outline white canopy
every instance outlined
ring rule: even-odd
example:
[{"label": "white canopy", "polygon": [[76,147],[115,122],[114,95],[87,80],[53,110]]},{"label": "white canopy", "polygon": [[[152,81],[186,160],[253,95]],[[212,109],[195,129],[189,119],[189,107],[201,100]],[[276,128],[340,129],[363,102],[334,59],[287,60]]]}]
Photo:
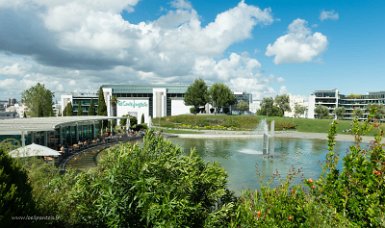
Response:
[{"label": "white canopy", "polygon": [[10,152],[9,153],[10,156],[13,157],[22,157],[41,156],[57,156],[62,155],[57,151],[52,149],[44,146],[33,143],[32,144],[22,147],[21,147]]}]

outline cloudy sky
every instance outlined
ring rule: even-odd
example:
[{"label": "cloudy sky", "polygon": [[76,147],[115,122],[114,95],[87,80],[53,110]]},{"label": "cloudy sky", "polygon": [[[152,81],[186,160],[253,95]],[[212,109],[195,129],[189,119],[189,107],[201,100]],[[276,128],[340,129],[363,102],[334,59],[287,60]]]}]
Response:
[{"label": "cloudy sky", "polygon": [[22,91],[40,82],[53,91],[58,99],[60,94],[74,91],[95,92],[101,84],[190,84],[195,78],[202,78],[209,83],[224,82],[234,90],[252,92],[255,97],[272,96],[281,93],[289,93],[307,96],[316,89],[328,89],[337,88],[344,93],[364,93],[368,91],[385,90],[385,13],[385,1],[380,0],[364,1],[354,0],[350,1],[318,0],[307,1],[271,0],[250,0],[244,1],[224,0],[96,0],[0,0],[0,99],[19,98]]}]

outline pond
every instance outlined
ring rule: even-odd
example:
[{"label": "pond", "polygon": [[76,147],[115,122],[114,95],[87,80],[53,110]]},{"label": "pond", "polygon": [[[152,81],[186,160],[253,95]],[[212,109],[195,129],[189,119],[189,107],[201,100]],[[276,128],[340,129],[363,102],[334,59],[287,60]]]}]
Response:
[{"label": "pond", "polygon": [[[228,187],[238,194],[244,190],[249,189],[257,189],[260,185],[260,181],[264,181],[271,178],[275,173],[279,173],[282,178],[286,176],[290,170],[300,171],[293,180],[295,184],[301,181],[305,178],[318,178],[321,173],[323,164],[327,153],[327,140],[280,138],[274,138],[274,151],[269,155],[262,155],[262,139],[255,138],[245,139],[237,138],[203,139],[169,138],[167,139],[182,147],[187,154],[190,149],[195,148],[198,154],[207,162],[217,162],[228,172]],[[77,156],[69,162],[68,166],[73,168],[84,169],[95,167],[97,162],[96,153],[87,153]],[[336,149],[341,155],[341,157],[345,155],[352,142],[337,142]],[[272,184],[280,183],[276,177]]]},{"label": "pond", "polygon": [[[257,189],[260,185],[260,181],[270,180],[274,173],[279,173],[281,178],[285,177],[290,171],[295,170],[296,172],[300,171],[293,180],[295,184],[301,181],[305,178],[318,178],[322,172],[322,168],[327,152],[327,140],[275,138],[274,143],[274,152],[269,155],[262,155],[262,139],[233,139],[229,138],[223,139],[198,139],[170,138],[171,141],[181,146],[186,152],[195,147],[197,152],[205,161],[218,162],[228,172],[228,188],[238,193],[247,189]],[[352,142],[337,142],[336,149],[343,157],[352,143]],[[273,183],[278,184],[278,176]],[[257,153],[250,153],[253,151]]]}]

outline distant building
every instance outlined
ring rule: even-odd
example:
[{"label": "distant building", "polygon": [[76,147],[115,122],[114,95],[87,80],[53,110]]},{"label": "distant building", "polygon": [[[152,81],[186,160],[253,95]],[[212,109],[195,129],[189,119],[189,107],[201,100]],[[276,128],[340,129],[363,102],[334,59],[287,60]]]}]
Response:
[{"label": "distant building", "polygon": [[19,114],[15,111],[9,112],[4,111],[0,111],[0,119],[10,119],[19,118]]},{"label": "distant building", "polygon": [[[298,105],[305,107],[307,109],[308,109],[309,103],[308,104],[308,99],[305,97],[297,95],[289,95],[289,100],[291,111],[289,112],[286,111],[285,113],[285,117],[295,117],[295,106]],[[308,116],[308,111],[306,110],[303,114],[298,116],[299,117],[303,118],[307,118]]]},{"label": "distant building", "polygon": [[0,111],[5,111],[6,107],[7,107],[8,101],[4,100],[0,100]]},{"label": "distant building", "polygon": [[329,112],[329,115],[334,117],[334,110],[338,107],[342,107],[346,110],[343,116],[343,119],[353,119],[354,115],[354,110],[359,109],[363,111],[363,115],[360,119],[366,119],[368,116],[368,105],[375,104],[385,104],[385,91],[374,92],[370,92],[364,95],[362,94],[352,94],[348,95],[340,94],[336,88],[331,90],[318,90],[313,93],[310,97],[309,104],[309,111],[312,107],[313,112],[311,113],[313,118],[316,118],[316,114],[314,112],[314,108],[319,105],[322,105],[328,108]]},{"label": "distant building", "polygon": [[[151,118],[171,116],[190,113],[191,106],[186,106],[184,103],[184,95],[187,90],[188,86],[182,85],[137,85],[103,85],[102,87],[107,107],[108,116],[115,116],[120,117],[127,114],[137,117],[139,123],[141,123],[142,115],[144,116],[144,122],[148,123],[151,116]],[[113,96],[117,99],[115,106],[112,101]]]},{"label": "distant building", "polygon": [[57,110],[60,110],[60,114],[63,114],[63,112],[65,108],[69,102],[72,104],[73,110],[73,115],[78,115],[79,110],[78,109],[78,104],[80,103],[82,115],[88,115],[89,110],[91,102],[92,99],[94,104],[95,110],[95,115],[97,111],[98,101],[98,97],[96,93],[70,93],[72,94],[67,94],[61,95],[60,107],[55,107],[60,109]]}]

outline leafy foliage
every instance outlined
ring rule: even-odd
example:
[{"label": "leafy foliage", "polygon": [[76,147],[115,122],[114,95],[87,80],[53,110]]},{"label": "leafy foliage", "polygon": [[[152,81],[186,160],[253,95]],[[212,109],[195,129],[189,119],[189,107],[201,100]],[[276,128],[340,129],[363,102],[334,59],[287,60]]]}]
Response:
[{"label": "leafy foliage", "polygon": [[317,118],[322,119],[328,118],[329,116],[329,111],[327,107],[322,105],[317,105],[315,109],[314,108],[315,115],[316,113]]},{"label": "leafy foliage", "polygon": [[199,109],[200,106],[205,106],[208,102],[208,91],[207,86],[203,79],[196,79],[188,88],[185,94],[184,98],[184,102],[186,105],[190,105],[194,106],[195,111],[191,113],[197,113]]},{"label": "leafy foliage", "polygon": [[81,106],[81,102],[78,102],[77,111],[77,116],[82,116],[83,111]]},{"label": "leafy foliage", "polygon": [[66,116],[72,116],[73,114],[73,110],[72,103],[70,102],[68,102],[64,110],[63,111],[63,115]]},{"label": "leafy foliage", "polygon": [[28,182],[28,178],[27,174],[20,164],[10,157],[8,155],[5,149],[6,147],[0,143],[0,227],[9,227],[13,224],[17,222],[23,223],[27,221],[16,221],[11,218],[14,216],[22,216],[31,215],[34,211],[34,204],[32,196],[32,191],[31,187]]},{"label": "leafy foliage", "polygon": [[364,113],[362,109],[358,108],[355,108],[353,111],[353,117],[357,118],[361,118],[362,117]]},{"label": "leafy foliage", "polygon": [[[356,118],[353,123],[353,132],[355,135],[355,140],[356,144],[350,147],[350,151],[343,159],[343,167],[341,173],[337,168],[337,164],[340,156],[334,151],[335,123],[333,123],[329,134],[329,152],[327,156],[326,169],[326,175],[317,182],[319,188],[315,193],[320,199],[336,208],[337,211],[357,225],[361,227],[366,227],[370,226],[377,227],[385,227],[385,151],[381,142],[383,133],[380,129],[373,143],[368,150],[361,148],[360,142],[362,138],[361,135],[367,133],[371,128],[370,120],[365,121],[361,124]],[[379,124],[375,121],[372,126],[377,129]]]},{"label": "leafy foliage", "polygon": [[295,117],[299,117],[305,113],[307,109],[306,107],[298,104],[295,104],[294,111],[294,115]]},{"label": "leafy foliage", "polygon": [[249,110],[249,106],[248,102],[241,100],[243,101],[239,101],[236,106],[236,109],[240,111],[247,111]]},{"label": "leafy foliage", "polygon": [[90,116],[94,116],[95,114],[95,108],[94,99],[91,99],[90,104],[90,106],[88,112],[89,117]]},{"label": "leafy foliage", "polygon": [[284,115],[285,111],[291,111],[290,104],[290,102],[289,95],[285,94],[284,95],[280,95],[276,96],[276,97],[274,101],[277,106],[281,111],[283,114],[281,115]]},{"label": "leafy foliage", "polygon": [[97,115],[102,116],[106,116],[107,114],[107,108],[106,103],[105,101],[103,92],[102,87],[100,87],[98,93],[98,100]]},{"label": "leafy foliage", "polygon": [[261,106],[259,110],[257,112],[258,115],[273,116],[283,116],[284,113],[283,113],[281,109],[274,104],[274,102],[273,98],[269,97],[265,98],[263,98],[263,99],[260,106]]},{"label": "leafy foliage", "polygon": [[245,192],[240,198],[239,203],[228,227],[349,227],[350,222],[325,204],[318,202],[315,198],[308,194],[306,190],[301,186],[292,186],[291,188],[288,180],[275,188],[263,187],[259,190],[254,192]]},{"label": "leafy foliage", "polygon": [[334,114],[336,115],[337,119],[343,119],[343,115],[344,115],[346,111],[344,107],[337,107],[336,109],[335,107]]},{"label": "leafy foliage", "polygon": [[31,117],[42,117],[53,116],[53,101],[54,93],[50,91],[51,90],[45,88],[44,84],[37,83],[36,85],[22,92],[22,101],[28,108],[27,114]]},{"label": "leafy foliage", "polygon": [[[97,226],[162,227],[201,227],[222,224],[226,224],[233,207],[233,198],[230,192],[226,190],[226,172],[216,164],[206,163],[193,151],[185,156],[182,150],[149,130],[145,137],[143,146],[128,144],[122,144],[106,151],[97,168],[86,173],[67,173],[62,176],[46,179],[47,183],[34,181],[35,195],[39,202],[39,208],[56,213],[63,223],[68,225]],[[33,180],[38,180],[41,173],[35,174]],[[44,172],[53,173],[48,170]]]},{"label": "leafy foliage", "polygon": [[210,87],[209,92],[210,98],[210,102],[212,105],[216,109],[216,113],[222,109],[227,108],[231,105],[235,104],[236,100],[236,98],[232,91],[231,91],[229,87],[222,83],[215,83]]}]

